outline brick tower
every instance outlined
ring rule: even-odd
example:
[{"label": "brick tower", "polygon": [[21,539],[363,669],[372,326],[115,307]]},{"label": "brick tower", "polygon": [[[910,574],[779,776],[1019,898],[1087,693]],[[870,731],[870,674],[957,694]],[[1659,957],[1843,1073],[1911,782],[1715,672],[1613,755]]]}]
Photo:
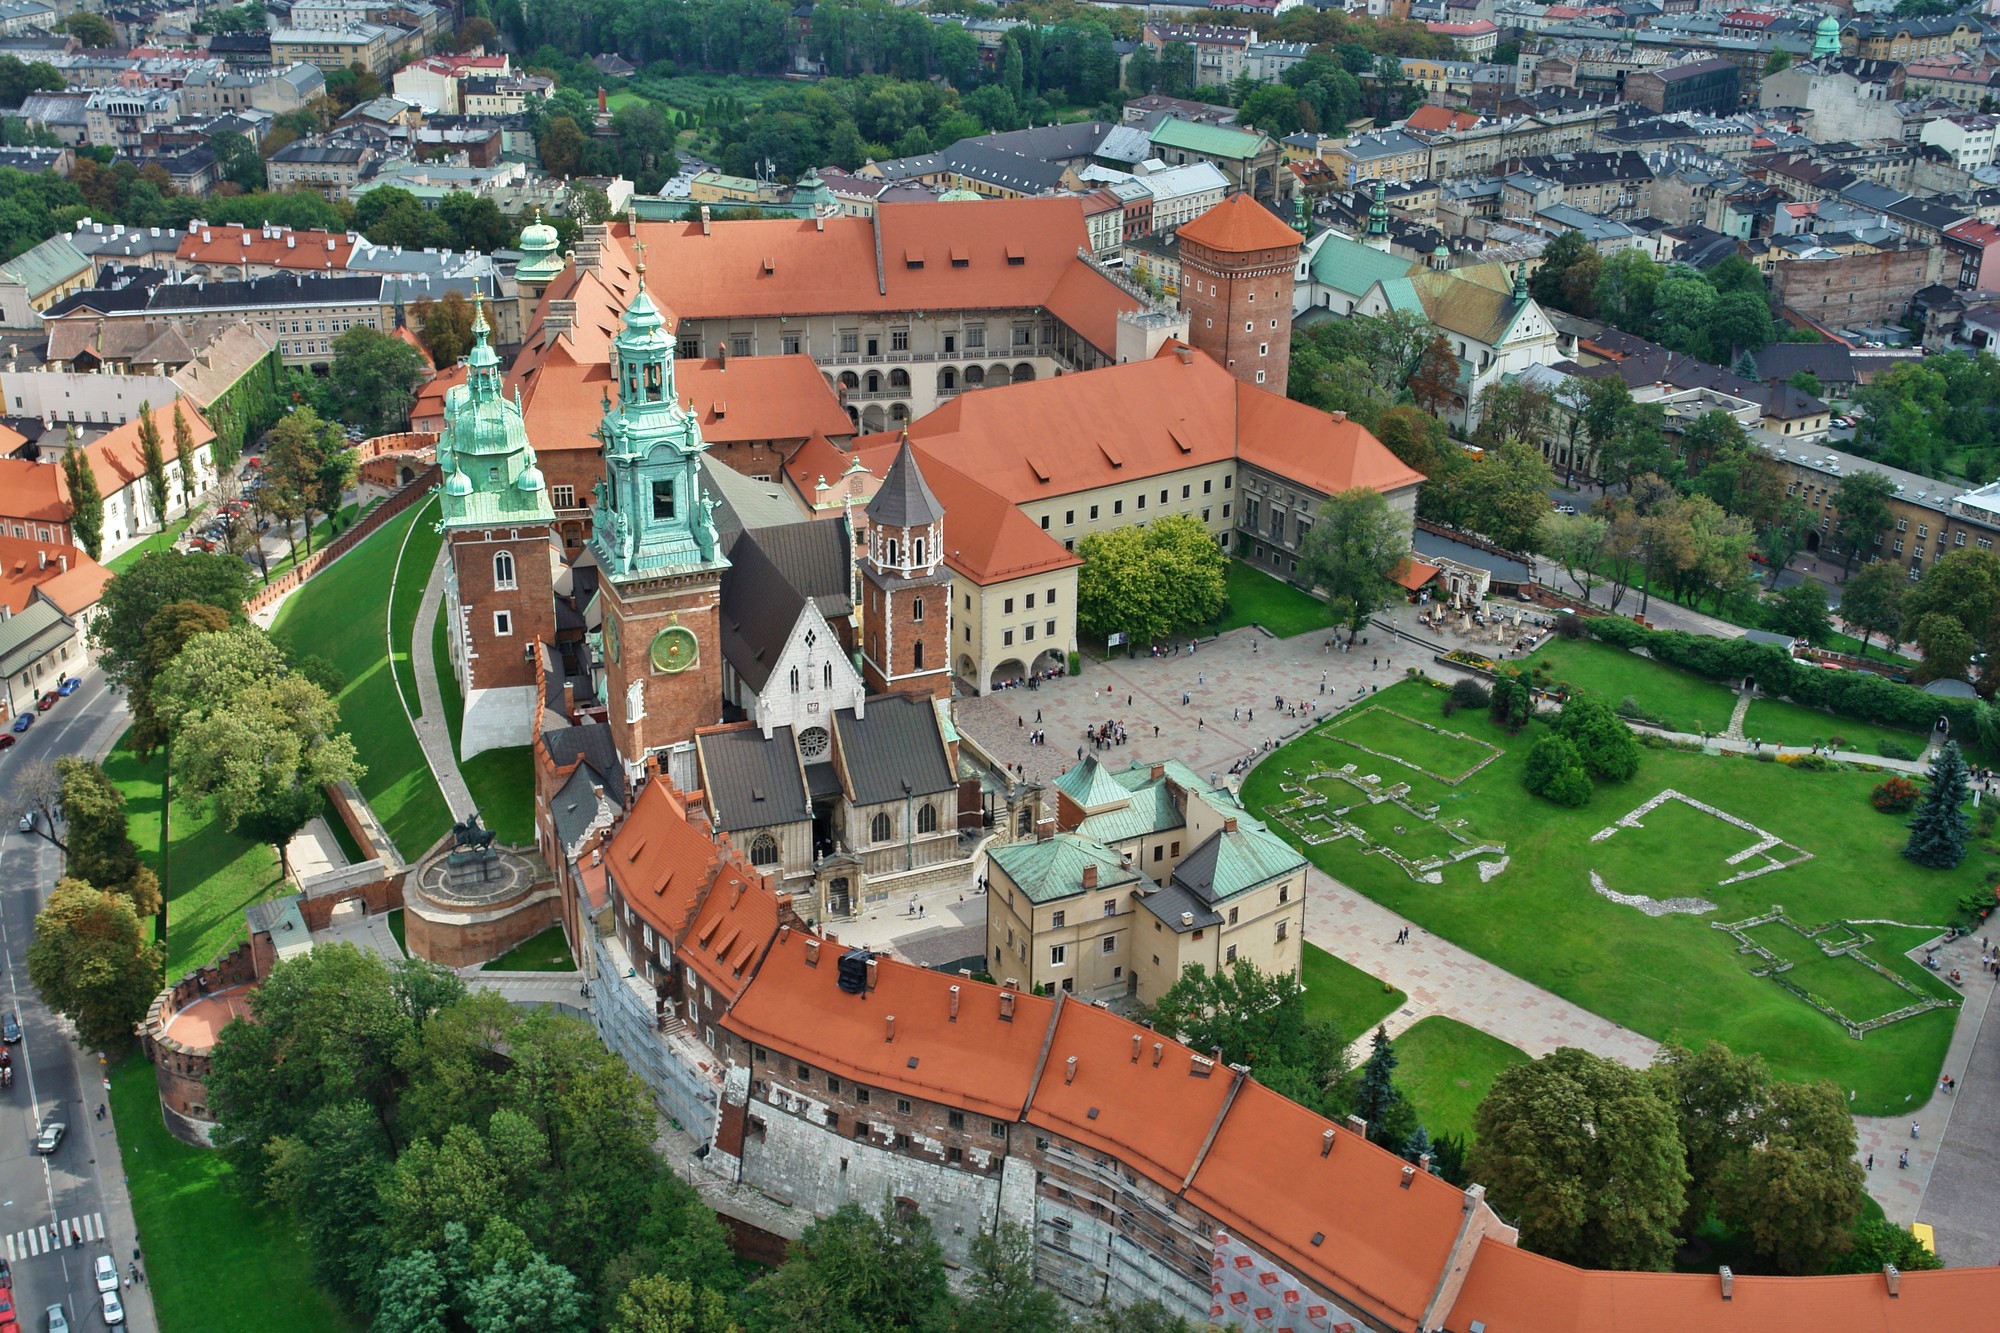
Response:
[{"label": "brick tower", "polygon": [[693,732],[721,721],[722,691],[718,614],[720,576],[728,566],[711,515],[717,503],[702,494],[701,457],[706,448],[699,422],[680,405],[675,380],[674,339],[646,290],[643,249],[639,256],[637,288],[613,345],[613,376],[618,386],[616,407],[606,400],[598,436],[602,443],[607,478],[597,487],[590,550],[600,568],[604,694],[616,749],[634,773],[649,755],[667,751],[669,774],[685,788],[693,779]]},{"label": "brick tower", "polygon": [[436,456],[445,481],[441,488],[442,525],[451,561],[446,592],[449,652],[463,698],[462,759],[489,749],[531,742],[535,703],[535,641],[553,642],[555,635],[552,534],[554,517],[544,480],[525,432],[519,401],[504,396],[498,359],[491,345],[483,304],[475,300],[474,345],[469,354],[466,383],[449,390]]},{"label": "brick tower", "polygon": [[1242,379],[1282,395],[1286,392],[1294,276],[1302,236],[1247,195],[1237,193],[1180,228],[1178,235],[1182,270],[1181,301],[1189,317],[1189,340]]},{"label": "brick tower", "polygon": [[951,636],[950,574],[942,562],[944,510],[922,476],[905,429],[897,457],[867,507],[867,549],[862,565],[863,679],[871,694],[894,692],[948,699],[951,693],[948,665]]}]

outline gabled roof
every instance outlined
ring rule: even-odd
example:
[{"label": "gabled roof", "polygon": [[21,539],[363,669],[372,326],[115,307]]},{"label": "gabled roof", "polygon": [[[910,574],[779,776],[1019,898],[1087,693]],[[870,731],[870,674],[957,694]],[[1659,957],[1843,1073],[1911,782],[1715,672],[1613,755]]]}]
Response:
[{"label": "gabled roof", "polygon": [[734,670],[752,691],[761,694],[807,604],[804,596],[778,570],[751,535],[746,533],[730,549],[731,566],[722,575],[720,590],[720,631],[722,651]]},{"label": "gabled roof", "polygon": [[52,603],[42,600],[35,600],[0,624],[0,675],[8,675],[24,669],[66,641],[75,631],[75,625]]},{"label": "gabled roof", "polygon": [[0,457],[0,517],[67,523],[72,513],[66,484],[60,466],[13,457]]},{"label": "gabled roof", "polygon": [[872,525],[903,528],[923,527],[936,523],[943,517],[943,509],[927,484],[904,431],[896,457],[882,483],[864,511]]},{"label": "gabled roof", "polygon": [[1131,791],[1114,779],[1093,753],[1088,753],[1084,758],[1054,778],[1054,785],[1087,813],[1127,803],[1131,798]]},{"label": "gabled roof", "polygon": [[1376,282],[1406,277],[1421,267],[1419,263],[1329,232],[1318,238],[1309,269],[1312,281],[1358,297],[1365,294]]},{"label": "gabled roof", "polygon": [[[980,586],[987,586],[1079,565],[1082,560],[994,490],[920,445],[927,482],[945,510],[944,558],[947,566]],[[884,434],[856,441],[856,456],[871,473],[887,469],[900,447],[899,437]],[[831,485],[842,486],[842,472],[829,470],[808,453],[788,474],[802,495],[815,493],[818,475],[826,475]]]},{"label": "gabled roof", "polygon": [[834,729],[838,739],[838,760],[850,800],[857,805],[871,805],[956,791],[956,782],[950,768],[938,719],[929,699],[900,694],[885,694],[869,699],[864,716],[857,716],[854,709],[839,709],[834,715]]},{"label": "gabled roof", "polygon": [[852,591],[853,550],[845,521],[799,519],[796,506],[786,499],[790,520],[774,526],[749,524],[745,534],[791,586],[815,604],[830,619],[846,615],[853,610]]},{"label": "gabled roof", "polygon": [[[137,413],[132,419],[84,447],[97,479],[100,492],[107,498],[145,475],[144,449],[140,438],[141,418]],[[192,403],[179,399],[151,408],[149,415],[159,435],[162,454],[171,469],[176,453],[175,420],[177,412],[185,417],[195,449],[214,442],[215,431]],[[162,385],[168,392],[172,393],[172,385]]]},{"label": "gabled roof", "polygon": [[1174,148],[1206,156],[1237,160],[1248,160],[1266,149],[1270,142],[1266,136],[1254,131],[1192,122],[1169,117],[1152,130],[1151,140],[1155,145]]},{"label": "gabled roof", "polygon": [[[1058,833],[1048,839],[1014,842],[993,849],[988,856],[1029,900],[1040,905],[1088,892],[1111,891],[1142,883],[1142,877],[1118,854],[1093,839],[1068,833]],[[1087,867],[1096,869],[1096,881],[1086,889],[1084,882]]]},{"label": "gabled roof", "polygon": [[91,270],[91,261],[77,247],[67,234],[52,237],[10,260],[0,263],[0,276],[22,284],[32,300]]},{"label": "gabled roof", "polygon": [[1239,254],[1278,249],[1294,249],[1303,241],[1298,232],[1281,221],[1245,192],[1229,197],[1179,228],[1177,234],[1182,242],[1192,242],[1223,253]]},{"label": "gabled roof", "polygon": [[733,832],[810,820],[811,812],[792,727],[777,727],[768,741],[752,723],[698,731],[695,738],[704,787],[719,828]]}]

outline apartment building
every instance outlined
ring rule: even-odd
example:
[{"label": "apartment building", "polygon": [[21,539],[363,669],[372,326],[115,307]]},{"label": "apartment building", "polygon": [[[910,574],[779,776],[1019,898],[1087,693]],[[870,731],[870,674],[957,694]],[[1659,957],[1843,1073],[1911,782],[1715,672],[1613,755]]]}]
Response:
[{"label": "apartment building", "polygon": [[268,158],[266,163],[267,179],[271,189],[280,190],[307,188],[315,190],[330,200],[345,198],[362,182],[369,167],[378,157],[376,149],[367,145],[297,142],[286,145]]},{"label": "apartment building", "polygon": [[395,35],[389,29],[373,24],[363,23],[340,29],[324,29],[301,27],[274,28],[270,35],[273,64],[307,63],[325,71],[335,71],[357,64],[380,77],[388,74],[394,54]]}]

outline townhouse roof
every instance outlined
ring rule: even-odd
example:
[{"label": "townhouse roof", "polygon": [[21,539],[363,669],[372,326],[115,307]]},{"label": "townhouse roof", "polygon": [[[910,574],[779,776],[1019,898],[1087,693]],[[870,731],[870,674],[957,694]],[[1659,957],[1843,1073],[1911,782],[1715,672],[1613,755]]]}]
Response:
[{"label": "townhouse roof", "polygon": [[[982,587],[1080,565],[1082,560],[991,488],[919,444],[926,482],[945,510],[944,559],[948,567]],[[892,463],[899,449],[899,437],[885,434],[857,440],[855,455],[872,475],[881,475]],[[819,475],[836,482],[840,471],[831,470],[813,457],[809,446],[786,469],[800,495],[814,494]]]},{"label": "townhouse roof", "polygon": [[127,227],[121,224],[106,224],[86,218],[78,221],[70,233],[71,240],[81,252],[93,258],[144,259],[177,250],[181,234],[173,228],[147,227]]},{"label": "townhouse roof", "polygon": [[1153,129],[1150,137],[1153,144],[1208,156],[1242,161],[1252,158],[1268,146],[1269,140],[1259,132],[1214,125],[1203,124],[1170,117]]},{"label": "townhouse roof", "polygon": [[1481,117],[1475,112],[1455,110],[1438,104],[1426,104],[1415,111],[1405,120],[1403,128],[1410,131],[1437,131],[1470,129],[1479,124]]},{"label": "townhouse roof", "polygon": [[[132,419],[84,446],[102,494],[108,497],[143,477],[145,473],[144,449],[140,437],[143,415],[135,413]],[[195,448],[212,443],[216,437],[215,431],[193,404],[185,401],[169,401],[160,406],[152,407],[147,415],[158,432],[163,454],[171,460],[176,450],[175,421],[177,413],[184,416]],[[171,395],[172,385],[162,386]]]},{"label": "townhouse roof", "polygon": [[1424,140],[1400,130],[1391,129],[1352,136],[1339,150],[1344,156],[1357,161],[1370,161],[1375,159],[1397,157],[1412,154],[1428,154],[1429,146]]},{"label": "townhouse roof", "polygon": [[1192,242],[1220,252],[1238,254],[1278,249],[1296,249],[1302,239],[1297,231],[1282,222],[1247,193],[1237,193],[1226,198],[1179,228],[1177,235],[1183,243]]},{"label": "townhouse roof", "polygon": [[720,631],[722,651],[734,670],[751,690],[760,694],[775,668],[807,601],[747,533],[730,547],[731,566],[722,574]]},{"label": "townhouse roof", "polygon": [[19,255],[0,264],[0,278],[20,283],[33,300],[92,270],[91,261],[65,233],[51,237]]},{"label": "townhouse roof", "polygon": [[0,606],[10,607],[10,614],[25,609],[38,593],[71,618],[95,603],[112,575],[80,548],[66,543],[0,536]]},{"label": "townhouse roof", "polygon": [[80,319],[56,319],[48,325],[47,360],[69,362],[86,353],[102,362],[115,361],[135,366],[180,366],[194,353],[182,328],[143,319],[119,320],[104,322]]},{"label": "townhouse roof", "polygon": [[959,142],[972,143],[1044,161],[1075,157],[1086,157],[1095,152],[1105,137],[1119,127],[1104,121],[1082,121],[1035,126],[1019,130],[994,133]]},{"label": "townhouse roof", "polygon": [[864,716],[849,708],[836,711],[833,721],[838,744],[837,761],[844,778],[843,785],[855,805],[871,805],[955,791],[957,784],[948,766],[937,715],[929,700],[901,694],[885,694],[869,699]]},{"label": "townhouse roof", "polygon": [[0,456],[0,517],[67,523],[72,513],[66,484],[60,466],[16,457]]},{"label": "townhouse roof", "polygon": [[145,305],[149,311],[185,310],[191,311],[320,305],[371,305],[381,303],[385,280],[379,276],[364,275],[283,273],[254,279],[163,283],[153,288]]},{"label": "townhouse roof", "polygon": [[[1366,245],[1358,241],[1329,232],[1319,237],[1308,269],[1313,281],[1353,295],[1363,295],[1377,283],[1409,276],[1421,266],[1417,262]],[[1492,193],[1498,194],[1500,188],[1497,181],[1492,184]]]},{"label": "townhouse roof", "polygon": [[[704,790],[719,827],[730,833],[810,820],[813,816],[792,727],[777,727],[768,741],[753,722],[697,732],[695,739]],[[725,634],[725,653],[732,636]]]},{"label": "townhouse roof", "polygon": [[75,624],[52,603],[44,600],[33,600],[21,610],[0,623],[0,675],[10,675],[25,668],[69,639],[75,631]]},{"label": "townhouse roof", "polygon": [[[1142,883],[1144,878],[1119,855],[1093,838],[1059,832],[1048,839],[1015,842],[994,848],[988,855],[1031,902],[1042,905],[1086,893],[1109,892]],[[1086,886],[1086,874],[1094,869],[1096,878]]]},{"label": "townhouse roof", "polygon": [[1228,178],[1212,163],[1202,161],[1149,173],[1136,179],[1158,203],[1212,191],[1220,192],[1228,189]]},{"label": "townhouse roof", "polygon": [[854,427],[814,362],[804,355],[764,356],[677,360],[675,379],[685,406],[700,419],[703,438],[713,444],[800,440],[815,434],[850,435]]},{"label": "townhouse roof", "polygon": [[1734,62],[1718,58],[1707,58],[1661,69],[1656,68],[1639,72],[1652,75],[1668,83],[1681,82],[1725,70],[1734,70],[1738,68]]},{"label": "townhouse roof", "polygon": [[1075,764],[1055,777],[1053,784],[1087,813],[1127,803],[1131,798],[1131,790],[1114,778],[1108,768],[1100,762],[1094,752],[1087,754]]},{"label": "townhouse roof", "polygon": [[358,238],[354,234],[296,230],[267,224],[259,227],[190,222],[176,249],[176,258],[182,263],[281,267],[317,271],[346,269]]}]

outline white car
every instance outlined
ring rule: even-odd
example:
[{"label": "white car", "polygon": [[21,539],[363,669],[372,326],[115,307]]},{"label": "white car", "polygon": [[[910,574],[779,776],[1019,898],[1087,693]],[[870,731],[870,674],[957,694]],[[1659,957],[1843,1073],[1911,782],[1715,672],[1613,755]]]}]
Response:
[{"label": "white car", "polygon": [[125,1316],[122,1304],[116,1291],[106,1291],[101,1294],[103,1316],[107,1326],[116,1327],[124,1324]]},{"label": "white car", "polygon": [[99,1255],[93,1263],[93,1275],[97,1289],[101,1292],[110,1292],[118,1290],[120,1286],[120,1278],[115,1259],[108,1255]]},{"label": "white car", "polygon": [[48,1306],[46,1313],[47,1333],[70,1333],[70,1328],[68,1324],[64,1307],[58,1304]]}]

